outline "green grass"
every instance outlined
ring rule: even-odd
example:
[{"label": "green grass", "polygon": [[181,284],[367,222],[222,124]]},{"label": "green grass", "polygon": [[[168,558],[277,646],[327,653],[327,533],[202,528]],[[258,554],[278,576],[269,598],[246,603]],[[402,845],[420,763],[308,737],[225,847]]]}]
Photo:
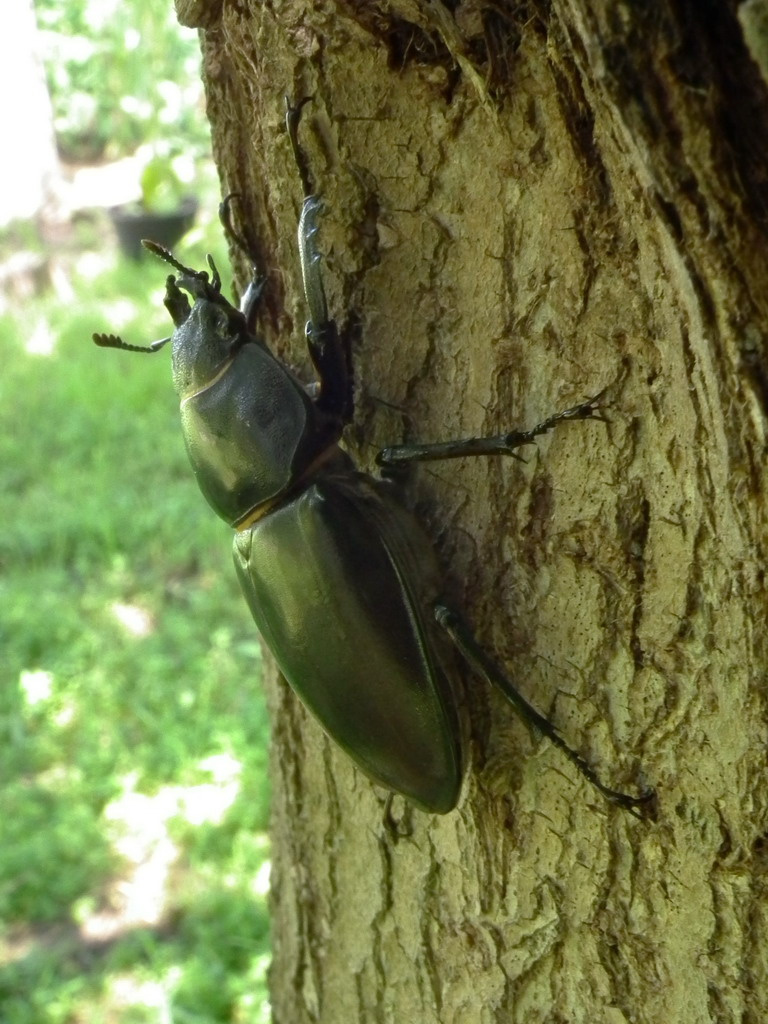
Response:
[{"label": "green grass", "polygon": [[[139,344],[167,334],[169,322],[161,300],[166,268],[150,260],[136,266],[88,253],[72,259],[72,297],[42,296],[0,315],[0,521],[0,992],[2,1024],[45,1024],[262,1022],[268,1019],[264,973],[269,951],[264,871],[269,854],[267,840],[266,722],[256,633],[239,592],[230,560],[231,531],[210,511],[197,490],[182,446],[168,350],[151,357],[98,349],[89,341],[93,331],[116,331]],[[149,911],[164,910],[148,923],[121,905],[140,866],[155,863],[162,879]],[[201,239],[178,250],[181,257],[197,264],[207,245]]]}]

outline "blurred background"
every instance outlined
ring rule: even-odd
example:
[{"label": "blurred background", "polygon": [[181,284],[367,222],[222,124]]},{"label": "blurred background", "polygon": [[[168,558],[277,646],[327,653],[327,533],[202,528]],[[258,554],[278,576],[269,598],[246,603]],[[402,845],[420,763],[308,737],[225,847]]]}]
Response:
[{"label": "blurred background", "polygon": [[2,159],[0,198],[0,752],[0,1022],[6,1024],[267,1022],[269,1018],[265,979],[269,956],[266,731],[257,635],[237,586],[229,552],[232,532],[205,506],[186,462],[167,349],[152,358],[94,347],[92,332],[116,333],[139,345],[171,333],[162,300],[167,267],[136,248],[142,235],[172,244],[179,258],[198,267],[212,251],[226,282],[230,271],[216,213],[220,195],[210,152],[196,34],[177,25],[170,0],[13,0],[5,12],[0,44]]}]

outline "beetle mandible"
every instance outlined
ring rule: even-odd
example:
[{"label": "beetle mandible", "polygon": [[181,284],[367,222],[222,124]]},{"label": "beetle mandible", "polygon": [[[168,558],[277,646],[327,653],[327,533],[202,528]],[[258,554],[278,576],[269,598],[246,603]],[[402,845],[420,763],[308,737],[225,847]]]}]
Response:
[{"label": "beetle mandible", "polygon": [[[315,238],[320,201],[314,193],[297,132],[304,100],[293,107],[286,98],[286,124],[305,195],[298,230],[303,287],[308,308],[307,345],[319,382],[307,389],[254,332],[263,281],[256,275],[238,310],[221,293],[221,280],[211,257],[207,258],[210,274],[187,267],[156,242],[143,244],[180,274],[167,277],[165,303],[175,326],[172,336],[145,346],[133,346],[112,335],[94,334],[97,345],[153,353],[171,340],[174,385],[180,397],[183,435],[195,476],[207,501],[234,529],[234,564],[246,599],[261,634],[287,681],[334,741],[378,784],[432,813],[447,813],[457,805],[464,773],[464,751],[449,654],[451,647],[505,696],[529,723],[549,738],[606,798],[637,816],[651,793],[636,797],[608,788],[582,756],[567,745],[551,723],[530,705],[478,643],[464,620],[444,602],[433,548],[412,514],[395,499],[394,482],[360,472],[338,443],[353,414],[352,368],[348,342],[328,315]],[[381,450],[376,461],[384,469],[416,461],[514,452],[563,421],[600,419],[598,396],[550,417],[530,430],[426,445],[402,445]],[[248,251],[230,223],[230,195],[221,206],[222,221],[233,242]]]}]

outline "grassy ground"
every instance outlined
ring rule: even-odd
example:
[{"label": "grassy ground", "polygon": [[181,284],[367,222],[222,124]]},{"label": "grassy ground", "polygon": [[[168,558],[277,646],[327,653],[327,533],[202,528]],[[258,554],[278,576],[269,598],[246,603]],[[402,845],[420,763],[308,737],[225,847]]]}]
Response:
[{"label": "grassy ground", "polygon": [[[89,341],[93,330],[118,332],[140,344],[169,333],[161,298],[166,268],[151,260],[137,266],[85,251],[71,259],[72,274],[52,292],[13,306],[0,317],[0,683],[0,1014],[3,1024],[46,1024],[262,1022],[269,1019],[264,980],[268,958],[265,724],[256,633],[237,588],[229,552],[231,533],[208,509],[193,482],[181,441],[167,349],[152,358],[98,349]],[[188,238],[179,255],[195,263],[207,246]]]}]

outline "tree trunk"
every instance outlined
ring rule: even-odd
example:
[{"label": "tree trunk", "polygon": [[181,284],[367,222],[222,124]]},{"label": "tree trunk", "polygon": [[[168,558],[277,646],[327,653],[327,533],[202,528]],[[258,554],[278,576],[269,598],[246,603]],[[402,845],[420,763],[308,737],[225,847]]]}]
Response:
[{"label": "tree trunk", "polygon": [[518,460],[478,459],[424,466],[412,475],[409,499],[432,531],[453,597],[517,684],[611,785],[633,793],[651,785],[658,795],[656,820],[640,821],[606,804],[550,744],[530,734],[508,705],[468,672],[465,677],[470,763],[459,809],[441,818],[394,804],[411,833],[396,840],[382,825],[382,794],[334,748],[280,680],[267,680],[273,718],[273,1007],[276,1024],[563,1022],[763,1022],[768,1014],[766,860],[766,501],[764,481],[768,299],[766,87],[747,48],[734,4],[719,0],[497,2],[177,0],[182,21],[201,26],[210,115],[224,191],[240,191],[242,225],[269,276],[263,330],[282,358],[308,372],[295,231],[301,193],[283,126],[283,94],[313,97],[301,130],[324,207],[320,236],[331,311],[361,323],[355,351],[357,414],[346,443],[364,469],[384,443],[489,434],[533,423],[606,387],[609,421],[563,424]]}]

